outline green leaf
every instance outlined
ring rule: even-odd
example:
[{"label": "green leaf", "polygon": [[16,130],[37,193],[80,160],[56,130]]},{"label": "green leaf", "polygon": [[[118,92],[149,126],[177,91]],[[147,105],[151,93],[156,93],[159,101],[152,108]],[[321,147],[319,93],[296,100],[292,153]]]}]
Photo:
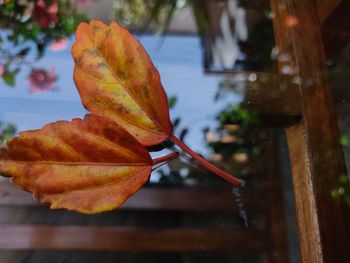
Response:
[{"label": "green leaf", "polygon": [[5,9],[8,11],[13,11],[15,8],[15,1],[10,1],[5,5]]},{"label": "green leaf", "polygon": [[169,98],[168,101],[169,108],[173,108],[175,105],[177,101],[177,98],[174,96],[173,96]]},{"label": "green leaf", "polygon": [[342,135],[340,139],[340,144],[344,146],[349,146],[350,144],[350,140],[349,136],[345,135]]},{"label": "green leaf", "polygon": [[35,24],[34,25],[33,23],[32,28],[29,32],[30,32],[30,37],[33,38],[37,37],[40,32],[40,28],[39,25]]},{"label": "green leaf", "polygon": [[3,79],[6,84],[12,87],[16,84],[15,83],[16,72],[5,71],[3,75],[2,76]]},{"label": "green leaf", "polygon": [[12,138],[16,132],[16,126],[13,124],[8,124],[6,128],[3,130],[3,134],[4,140],[8,140]]}]

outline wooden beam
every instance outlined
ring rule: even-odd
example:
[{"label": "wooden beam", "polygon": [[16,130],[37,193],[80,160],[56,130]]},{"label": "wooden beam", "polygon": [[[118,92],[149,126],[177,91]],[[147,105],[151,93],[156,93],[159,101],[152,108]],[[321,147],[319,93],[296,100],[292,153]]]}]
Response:
[{"label": "wooden beam", "polygon": [[[347,174],[343,155],[339,140],[337,121],[328,86],[326,82],[325,57],[321,36],[321,27],[317,12],[315,1],[293,0],[271,0],[271,6],[275,16],[273,20],[276,43],[280,53],[289,55],[290,59],[279,64],[280,68],[288,66],[300,80],[298,89],[300,93],[300,104],[302,109],[303,121],[296,125],[286,130],[291,161],[298,220],[301,251],[303,262],[347,262],[350,257],[350,235],[349,228],[350,216],[349,209],[344,200],[337,200],[331,197],[331,191],[339,186],[339,177]],[[295,23],[288,23],[292,17]],[[347,184],[345,191],[349,191]]]},{"label": "wooden beam", "polygon": [[306,143],[304,134],[305,130],[304,122],[298,125],[285,130],[287,134],[291,164],[295,193],[298,223],[299,223],[299,236],[301,245],[301,249],[303,258],[303,262],[323,262],[322,247],[315,242],[319,242],[321,238],[317,213],[317,208],[315,202],[315,193],[310,171],[307,163],[308,161],[308,157],[306,151]]},{"label": "wooden beam", "polygon": [[242,103],[244,106],[260,113],[275,116],[299,116],[301,113],[301,108],[299,103],[298,105],[299,95],[296,83],[296,79],[290,76],[285,76],[274,73],[249,71],[234,72],[230,70],[225,71],[219,70],[206,70],[204,74],[211,75],[219,75],[229,80],[234,84],[241,85],[245,88],[241,90],[236,90],[236,92],[244,93],[244,100]]},{"label": "wooden beam", "polygon": [[[319,19],[322,25],[322,23],[327,20],[327,19],[333,12],[343,0],[321,0],[316,0],[317,12]],[[346,0],[344,0],[344,1],[348,1]]]},{"label": "wooden beam", "polygon": [[322,29],[322,36],[326,52],[327,58],[332,59],[336,58],[344,49],[349,44],[350,40],[350,0],[341,1],[333,11],[331,15],[330,14],[324,22],[323,20]]},{"label": "wooden beam", "polygon": [[[172,210],[197,212],[204,211],[235,211],[239,208],[235,201],[235,197],[232,193],[230,189],[219,187],[153,187],[146,187],[142,189],[137,193],[128,199],[126,203],[120,209],[161,210]],[[22,190],[14,184],[6,183],[0,183],[0,205],[5,206],[37,206],[42,205],[33,198],[31,194]],[[261,200],[255,199],[250,195],[248,200],[243,200],[247,207],[247,209],[254,209],[258,207],[262,210],[265,205]]]},{"label": "wooden beam", "polygon": [[0,249],[13,250],[30,250],[37,249],[60,250],[97,250],[120,251],[165,251],[170,252],[193,251],[221,251],[240,252],[240,253],[265,251],[271,248],[268,234],[264,232],[241,230],[219,229],[163,229],[116,227],[84,226],[59,226],[37,225],[0,225]]}]

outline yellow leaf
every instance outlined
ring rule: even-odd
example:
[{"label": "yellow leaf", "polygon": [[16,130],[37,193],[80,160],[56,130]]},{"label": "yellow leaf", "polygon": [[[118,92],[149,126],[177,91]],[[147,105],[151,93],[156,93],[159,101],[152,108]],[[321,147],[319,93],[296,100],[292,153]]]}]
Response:
[{"label": "yellow leaf", "polygon": [[145,146],[156,145],[168,139],[172,131],[166,95],[161,83],[159,74],[142,45],[125,29],[114,22],[108,25],[93,19],[89,24],[81,23],[76,32],[76,41],[71,51],[75,61],[74,80],[80,94],[84,106],[92,113],[108,117],[116,121],[135,137]]},{"label": "yellow leaf", "polygon": [[64,208],[90,214],[114,209],[124,203],[127,198],[141,188],[149,179],[153,163],[147,151],[136,139],[117,124],[103,117],[92,115],[86,115],[84,119],[73,119],[72,122],[60,121],[49,124],[39,130],[22,132],[19,136],[10,141],[7,146],[0,154],[0,171],[2,175],[12,177],[13,182],[17,184],[25,190],[33,192],[35,197],[41,201],[51,203],[51,208]]}]

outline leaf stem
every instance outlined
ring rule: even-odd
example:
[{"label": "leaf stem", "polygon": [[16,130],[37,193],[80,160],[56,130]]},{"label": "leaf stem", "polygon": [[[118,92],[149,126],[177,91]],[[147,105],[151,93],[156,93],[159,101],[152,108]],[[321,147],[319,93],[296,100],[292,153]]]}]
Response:
[{"label": "leaf stem", "polygon": [[156,165],[160,163],[167,162],[177,157],[178,157],[179,154],[176,152],[174,152],[169,154],[153,159],[153,165]]},{"label": "leaf stem", "polygon": [[215,166],[203,158],[192,150],[190,148],[174,135],[170,135],[170,140],[178,146],[189,155],[210,171],[230,183],[237,186],[245,184],[244,183],[244,181],[237,178],[229,174]]}]

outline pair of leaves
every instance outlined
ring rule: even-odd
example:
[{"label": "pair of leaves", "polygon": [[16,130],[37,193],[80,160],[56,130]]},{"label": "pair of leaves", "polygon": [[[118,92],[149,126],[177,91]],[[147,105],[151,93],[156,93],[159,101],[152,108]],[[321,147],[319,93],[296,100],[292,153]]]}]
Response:
[{"label": "pair of leaves", "polygon": [[210,170],[234,184],[241,184],[238,179],[222,171],[206,161],[190,149],[172,134],[172,127],[169,117],[167,98],[161,83],[159,74],[143,47],[128,31],[114,22],[108,26],[99,21],[94,20],[89,23],[80,24],[76,33],[76,41],[72,49],[72,53],[75,60],[74,80],[80,94],[84,107],[94,114],[86,116],[83,120],[75,119],[71,122],[61,121],[50,124],[39,130],[23,132],[16,138],[9,142],[7,148],[3,149],[0,156],[0,173],[12,177],[14,182],[26,190],[32,192],[41,202],[51,202],[51,208],[65,208],[85,213],[96,213],[116,208],[147,182],[154,164],[171,159],[174,155],[166,156],[157,160],[152,160],[145,146],[153,146],[168,140],[172,141]]}]

